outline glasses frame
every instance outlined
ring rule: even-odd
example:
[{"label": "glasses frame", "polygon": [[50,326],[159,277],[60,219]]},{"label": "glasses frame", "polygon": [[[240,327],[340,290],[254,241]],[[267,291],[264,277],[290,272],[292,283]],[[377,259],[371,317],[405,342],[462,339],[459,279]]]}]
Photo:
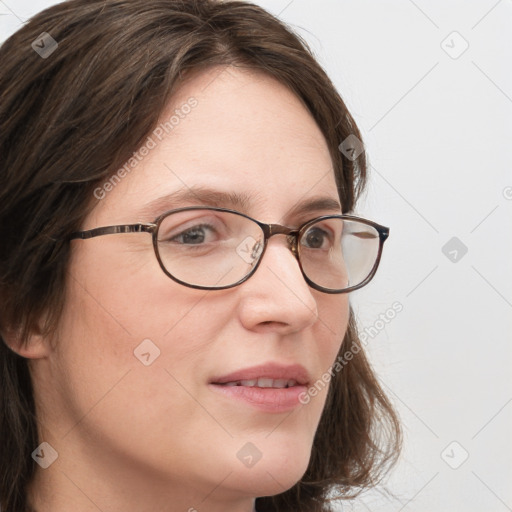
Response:
[{"label": "glasses frame", "polygon": [[[345,214],[336,214],[319,216],[306,222],[297,228],[291,228],[278,224],[267,224],[259,221],[241,212],[226,208],[202,206],[190,206],[167,211],[159,216],[151,223],[141,223],[100,227],[88,230],[75,232],[68,236],[68,240],[80,239],[84,240],[100,236],[113,234],[146,232],[152,234],[153,247],[159,264],[164,273],[175,282],[194,289],[211,290],[221,290],[236,287],[249,279],[255,272],[261,263],[267,247],[269,239],[273,236],[281,234],[287,237],[289,249],[295,257],[304,278],[309,286],[321,292],[333,294],[347,293],[361,288],[370,282],[377,270],[380,262],[384,243],[389,235],[389,228],[369,220],[356,216]],[[161,259],[158,247],[158,231],[163,220],[170,215],[180,212],[192,210],[206,210],[231,213],[244,217],[258,225],[264,233],[263,247],[256,262],[250,272],[234,284],[215,287],[190,284],[175,277],[167,270]],[[325,288],[311,281],[305,273],[303,269],[298,248],[299,240],[309,226],[322,220],[334,218],[356,221],[372,227],[379,233],[379,247],[377,257],[372,269],[366,278],[357,285],[342,289],[335,289]]]}]

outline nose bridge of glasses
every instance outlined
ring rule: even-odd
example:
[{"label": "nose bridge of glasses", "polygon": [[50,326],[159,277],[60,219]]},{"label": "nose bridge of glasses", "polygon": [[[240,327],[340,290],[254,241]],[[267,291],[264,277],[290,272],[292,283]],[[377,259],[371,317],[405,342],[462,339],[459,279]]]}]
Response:
[{"label": "nose bridge of glasses", "polygon": [[276,235],[285,235],[287,240],[288,245],[292,253],[297,257],[297,238],[299,231],[296,229],[291,228],[278,224],[269,224],[264,226],[267,229],[264,229],[267,240]]}]

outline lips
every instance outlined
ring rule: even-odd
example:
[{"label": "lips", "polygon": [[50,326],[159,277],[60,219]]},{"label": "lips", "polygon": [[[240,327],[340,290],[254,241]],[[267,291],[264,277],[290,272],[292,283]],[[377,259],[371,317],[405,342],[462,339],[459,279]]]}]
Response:
[{"label": "lips", "polygon": [[307,370],[302,365],[283,365],[276,363],[270,363],[262,365],[256,366],[240,370],[221,376],[213,378],[210,382],[213,384],[234,386],[235,385],[242,385],[250,387],[256,386],[264,388],[271,387],[282,388],[291,387],[296,384],[301,385],[307,385],[310,380]]},{"label": "lips", "polygon": [[298,383],[293,379],[280,379],[262,378],[257,379],[243,380],[228,382],[220,385],[231,386],[245,386],[249,387],[270,388],[277,388],[279,389],[293,387]]},{"label": "lips", "polygon": [[271,363],[241,370],[211,379],[209,386],[211,390],[222,395],[230,400],[241,401],[261,411],[274,413],[288,411],[300,405],[299,397],[306,391],[310,376],[304,367],[300,365],[283,365]]}]

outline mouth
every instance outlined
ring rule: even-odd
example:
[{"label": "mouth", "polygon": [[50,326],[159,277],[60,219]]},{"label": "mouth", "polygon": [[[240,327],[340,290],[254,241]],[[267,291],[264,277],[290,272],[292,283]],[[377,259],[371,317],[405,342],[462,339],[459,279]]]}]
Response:
[{"label": "mouth", "polygon": [[222,386],[243,386],[248,387],[269,388],[273,388],[280,389],[293,387],[297,385],[297,381],[293,379],[283,379],[261,378],[256,379],[232,381],[224,383],[213,383]]},{"label": "mouth", "polygon": [[237,371],[220,377],[215,377],[209,382],[209,386],[212,391],[220,393],[227,399],[244,402],[249,406],[265,412],[285,412],[293,409],[301,404],[299,398],[306,390],[310,378],[308,372],[300,365],[283,365],[271,363]]}]

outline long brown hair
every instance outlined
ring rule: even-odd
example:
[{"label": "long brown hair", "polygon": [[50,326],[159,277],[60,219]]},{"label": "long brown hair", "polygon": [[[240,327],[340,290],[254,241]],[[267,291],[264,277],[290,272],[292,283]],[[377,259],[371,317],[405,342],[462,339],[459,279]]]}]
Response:
[{"label": "long brown hair", "polygon": [[[338,150],[339,144],[352,134],[361,139],[357,126],[334,87],[305,43],[279,20],[258,7],[244,1],[188,0],[70,0],[39,13],[0,46],[0,303],[0,439],[0,505],[7,512],[27,512],[26,487],[34,476],[35,464],[30,455],[39,442],[31,380],[27,362],[6,344],[7,331],[23,342],[37,329],[49,334],[56,327],[64,300],[64,287],[70,250],[64,236],[78,229],[94,204],[93,190],[116,172],[155,128],[163,110],[179,86],[184,72],[220,65],[244,66],[267,73],[290,88],[304,103],[314,117],[329,146],[338,192],[344,212],[351,212],[366,182],[365,152],[353,161]],[[400,425],[365,356],[352,314],[340,354],[352,347],[354,358],[341,371],[334,374],[306,473],[294,487],[277,496],[257,498],[258,511],[327,511],[333,491],[345,498],[378,481],[396,459],[400,444]],[[42,56],[33,43],[43,38],[48,54]]]}]

